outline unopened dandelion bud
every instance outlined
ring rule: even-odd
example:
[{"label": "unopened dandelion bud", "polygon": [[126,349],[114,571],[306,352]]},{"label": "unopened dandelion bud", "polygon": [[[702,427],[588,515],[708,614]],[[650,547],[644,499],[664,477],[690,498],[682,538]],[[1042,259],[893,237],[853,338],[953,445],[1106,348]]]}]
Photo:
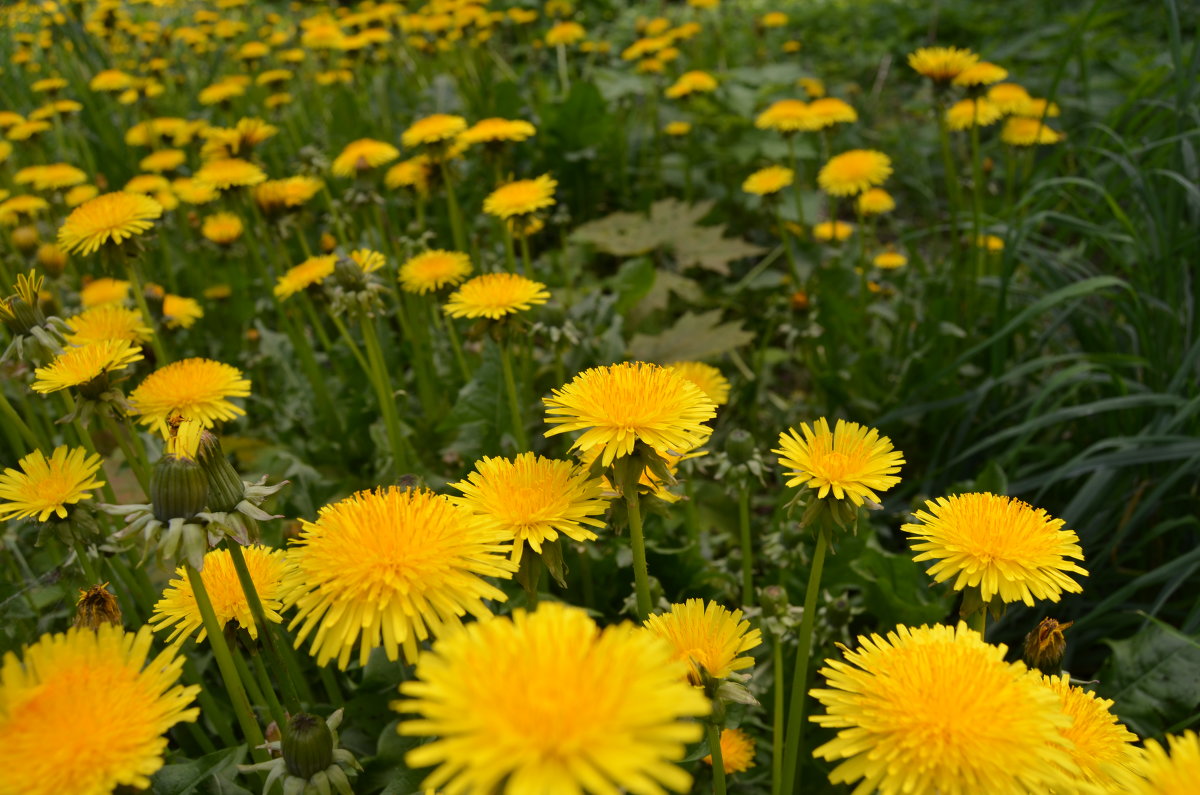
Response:
[{"label": "unopened dandelion bud", "polygon": [[331,731],[324,720],[307,713],[297,713],[291,717],[282,738],[281,747],[287,770],[291,775],[305,779],[309,779],[324,771],[333,763],[334,739]]},{"label": "unopened dandelion bud", "polygon": [[205,429],[201,434],[196,457],[206,477],[208,488],[208,503],[212,510],[220,512],[232,512],[245,496],[245,489],[242,479],[224,455],[218,437]]},{"label": "unopened dandelion bud", "polygon": [[13,295],[6,300],[0,298],[0,317],[15,335],[23,335],[28,333],[34,328],[40,326],[46,318],[39,307],[27,301],[21,295]]},{"label": "unopened dandelion bud", "polygon": [[38,245],[40,241],[40,237],[36,227],[28,225],[18,227],[12,231],[10,239],[14,247],[23,253],[28,253],[34,250]]},{"label": "unopened dandelion bud", "polygon": [[1023,659],[1027,666],[1034,668],[1048,675],[1057,675],[1061,670],[1061,663],[1065,653],[1066,645],[1064,631],[1071,626],[1073,622],[1062,624],[1052,618],[1044,618],[1035,629],[1025,636],[1023,651]]},{"label": "unopened dandelion bud", "polygon": [[81,590],[73,625],[78,628],[97,630],[104,624],[122,625],[122,613],[114,595],[107,590],[108,582],[90,587],[86,590]]},{"label": "unopened dandelion bud", "polygon": [[46,242],[39,246],[36,255],[39,263],[46,274],[53,278],[58,278],[64,272],[66,263],[66,254],[59,246],[51,242]]},{"label": "unopened dandelion bud", "polygon": [[789,609],[789,603],[786,589],[777,585],[769,585],[760,590],[760,602],[764,616],[779,616],[786,615]]},{"label": "unopened dandelion bud", "polygon": [[743,464],[747,462],[755,455],[755,443],[751,434],[742,429],[736,429],[729,434],[726,443],[726,451],[734,464]]},{"label": "unopened dandelion bud", "polygon": [[165,523],[176,518],[189,519],[205,508],[209,486],[204,471],[196,461],[190,458],[167,454],[157,462],[152,472],[150,486],[150,496],[155,518]]},{"label": "unopened dandelion bud", "polygon": [[335,264],[334,271],[334,277],[339,286],[348,291],[361,291],[366,285],[366,279],[363,270],[351,259],[347,257],[339,257]]}]

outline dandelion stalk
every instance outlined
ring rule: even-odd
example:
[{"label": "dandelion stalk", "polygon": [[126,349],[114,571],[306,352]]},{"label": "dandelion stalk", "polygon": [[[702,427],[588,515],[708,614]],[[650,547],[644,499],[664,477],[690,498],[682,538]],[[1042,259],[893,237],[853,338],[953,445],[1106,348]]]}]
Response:
[{"label": "dandelion stalk", "polygon": [[772,735],[772,795],[781,795],[782,777],[784,758],[784,710],[785,706],[784,687],[785,681],[782,637],[776,635],[772,640],[772,668],[774,676]]},{"label": "dandelion stalk", "polygon": [[623,488],[629,520],[635,582],[635,588],[638,619],[643,621],[650,615],[652,608],[649,584],[649,579],[637,482],[640,473],[635,473],[632,484],[624,484]]},{"label": "dandelion stalk", "polygon": [[790,232],[787,227],[779,203],[775,203],[776,209],[776,218],[780,233],[784,246],[790,272],[796,289],[802,289],[802,281],[798,265],[793,248]]},{"label": "dandelion stalk", "polygon": [[751,607],[754,603],[753,572],[753,552],[750,531],[750,491],[747,483],[742,483],[739,492],[739,524],[742,559],[741,565],[742,571],[742,605]]},{"label": "dandelion stalk", "polygon": [[726,795],[726,777],[724,768],[723,757],[720,745],[720,739],[721,729],[714,723],[710,721],[707,725],[707,735],[711,756],[713,775],[713,790],[715,795]]},{"label": "dandelion stalk", "polygon": [[439,165],[443,178],[445,190],[453,240],[457,251],[468,251],[466,235],[459,205],[455,193],[448,165],[444,158],[439,160]]},{"label": "dandelion stalk", "polygon": [[360,321],[367,358],[370,369],[369,373],[379,401],[393,456],[394,474],[399,475],[411,468],[411,461],[406,441],[401,431],[393,390],[383,357],[373,319],[364,311],[360,311]]},{"label": "dandelion stalk", "polygon": [[72,533],[72,545],[81,567],[88,586],[89,587],[100,584],[102,581],[98,576],[92,565],[86,545],[84,544]]},{"label": "dandelion stalk", "polygon": [[[986,248],[978,245],[982,234],[982,208],[984,185],[984,178],[980,150],[980,138],[979,127],[977,123],[973,123],[970,134],[971,153],[973,176],[973,238],[975,254],[975,260],[974,267],[976,280],[983,275],[983,270],[986,259]],[[975,113],[978,114],[978,100],[975,104]]]},{"label": "dandelion stalk", "polygon": [[518,237],[519,240],[523,266],[525,276],[531,278],[533,271],[532,261],[530,251],[527,234],[523,234]]},{"label": "dandelion stalk", "polygon": [[13,407],[2,390],[0,390],[0,415],[3,419],[4,428],[14,428],[30,449],[37,449],[43,446],[34,432],[23,420]]},{"label": "dandelion stalk", "polygon": [[511,414],[510,413],[511,424],[518,451],[522,452],[528,450],[529,446],[524,424],[511,358],[509,344],[506,340],[499,345],[501,365]]},{"label": "dandelion stalk", "polygon": [[[140,268],[135,258],[131,257],[125,260],[127,278],[131,284],[131,289],[136,305],[148,324],[155,326],[154,317],[151,313],[145,298],[145,290],[141,277]],[[155,331],[150,338],[150,344],[155,354],[157,366],[162,367],[170,362],[159,333],[159,329],[155,327]]]},{"label": "dandelion stalk", "polygon": [[792,682],[790,704],[787,718],[782,793],[794,792],[794,784],[798,777],[801,760],[801,746],[804,724],[804,710],[807,691],[808,672],[817,603],[825,558],[830,539],[830,530],[824,526],[819,531],[806,592],[799,635],[799,643]]}]

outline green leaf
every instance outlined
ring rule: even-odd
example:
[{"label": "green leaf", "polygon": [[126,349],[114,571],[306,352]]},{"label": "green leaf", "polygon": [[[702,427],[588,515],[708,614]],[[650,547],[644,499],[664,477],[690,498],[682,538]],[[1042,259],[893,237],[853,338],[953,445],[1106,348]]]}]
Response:
[{"label": "green leaf", "polygon": [[1200,641],[1152,618],[1140,632],[1125,640],[1104,640],[1113,652],[1100,670],[1097,694],[1114,701],[1113,711],[1134,731],[1144,737],[1161,737],[1166,730],[1192,714],[1200,703]]},{"label": "green leaf", "polygon": [[218,751],[196,760],[164,766],[151,777],[151,791],[153,795],[186,795],[207,779],[235,765],[244,753],[245,746]]},{"label": "green leaf", "polygon": [[654,264],[648,258],[637,258],[623,262],[617,273],[608,282],[617,294],[616,311],[623,314],[640,301],[653,287],[656,276]]},{"label": "green leaf", "polygon": [[486,453],[493,454],[500,450],[499,430],[504,424],[505,401],[495,396],[505,394],[498,348],[489,341],[485,346],[481,362],[469,381],[460,389],[454,406],[438,428],[444,432],[455,431],[454,439],[446,449],[458,453],[464,460],[474,460]]},{"label": "green leaf", "polygon": [[722,310],[717,309],[701,314],[687,312],[669,329],[654,335],[636,334],[629,344],[630,353],[636,359],[644,361],[666,363],[678,361],[705,360],[734,349],[751,341],[755,336],[738,322],[721,322]]},{"label": "green leaf", "polygon": [[873,536],[869,536],[866,545],[850,564],[849,569],[860,577],[864,604],[869,614],[878,620],[881,626],[903,624],[915,626],[940,621],[950,609],[950,601],[940,589],[932,588],[930,579],[921,566],[914,562],[910,554],[891,553],[883,550]]}]

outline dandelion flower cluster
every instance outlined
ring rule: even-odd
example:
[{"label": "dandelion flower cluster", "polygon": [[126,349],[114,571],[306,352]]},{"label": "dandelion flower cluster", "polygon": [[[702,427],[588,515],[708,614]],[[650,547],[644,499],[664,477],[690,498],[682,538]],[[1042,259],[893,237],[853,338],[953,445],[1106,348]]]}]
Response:
[{"label": "dandelion flower cluster", "polygon": [[390,144],[373,139],[363,138],[348,144],[334,160],[331,167],[332,173],[339,177],[348,177],[393,161],[399,157],[399,150]]}]

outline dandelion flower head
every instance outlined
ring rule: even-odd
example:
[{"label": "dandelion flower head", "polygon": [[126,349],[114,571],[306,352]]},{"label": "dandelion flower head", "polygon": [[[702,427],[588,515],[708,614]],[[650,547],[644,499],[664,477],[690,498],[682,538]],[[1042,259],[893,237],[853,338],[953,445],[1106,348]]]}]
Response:
[{"label": "dandelion flower head", "polygon": [[779,440],[780,448],[772,451],[779,454],[781,464],[788,469],[787,487],[803,486],[817,491],[817,497],[824,500],[830,493],[837,500],[848,499],[859,507],[866,501],[879,502],[878,492],[886,491],[901,481],[897,474],[905,461],[901,452],[894,449],[891,440],[875,429],[839,419],[831,433],[826,418],[820,418],[811,427],[806,423],[801,424],[799,434],[793,427],[781,434]]},{"label": "dandelion flower head", "polygon": [[478,318],[482,317],[498,320],[510,314],[528,310],[534,306],[546,303],[550,296],[544,284],[516,274],[504,273],[490,273],[477,276],[462,284],[448,299],[444,308],[445,312],[452,317]]},{"label": "dandelion flower head", "polygon": [[513,181],[499,187],[485,198],[483,208],[486,213],[503,219],[526,215],[555,204],[554,193],[558,183],[547,174],[533,179]]},{"label": "dandelion flower head", "polygon": [[237,368],[217,361],[196,357],[177,361],[160,368],[145,378],[129,397],[131,414],[138,417],[138,421],[159,433],[165,433],[168,418],[179,413],[198,422],[205,428],[211,428],[216,422],[232,420],[246,412],[229,399],[249,396],[251,384]]},{"label": "dandelion flower head", "polygon": [[162,216],[163,206],[154,199],[141,194],[119,191],[102,195],[83,203],[72,211],[58,231],[58,242],[68,253],[88,255],[96,251],[107,242],[120,245],[124,240],[140,235],[151,228],[155,220]]},{"label": "dandelion flower head", "polygon": [[752,629],[740,610],[730,611],[715,602],[706,603],[700,599],[690,599],[682,604],[673,604],[667,613],[651,616],[644,622],[648,630],[670,642],[676,658],[689,663],[688,679],[694,685],[701,686],[706,676],[721,680],[753,666],[753,658],[744,654],[762,644],[759,629]]},{"label": "dandelion flower head", "polygon": [[84,387],[107,373],[119,371],[144,358],[140,346],[127,339],[109,339],[77,347],[68,347],[45,366],[37,369],[32,389],[42,395],[72,387]]},{"label": "dandelion flower head", "polygon": [[889,156],[874,150],[851,150],[832,157],[822,168],[818,175],[818,184],[824,191],[832,196],[846,196],[861,193],[873,187],[881,185],[892,173],[892,165]]},{"label": "dandelion flower head", "polygon": [[743,191],[751,194],[763,196],[773,195],[793,183],[795,173],[792,169],[780,166],[768,166],[753,173],[744,180],[742,187]]},{"label": "dandelion flower head", "polygon": [[35,450],[18,461],[19,469],[6,468],[0,476],[0,521],[34,518],[41,523],[53,515],[61,519],[68,517],[68,507],[92,497],[92,491],[104,487],[104,481],[95,477],[102,463],[98,454],[89,454],[82,448],[69,448],[59,445],[48,458],[41,450]]},{"label": "dandelion flower head", "polygon": [[429,250],[413,256],[402,265],[399,272],[399,279],[404,291],[424,294],[441,288],[448,285],[457,285],[470,274],[472,267],[469,255],[462,252],[439,250]]}]

